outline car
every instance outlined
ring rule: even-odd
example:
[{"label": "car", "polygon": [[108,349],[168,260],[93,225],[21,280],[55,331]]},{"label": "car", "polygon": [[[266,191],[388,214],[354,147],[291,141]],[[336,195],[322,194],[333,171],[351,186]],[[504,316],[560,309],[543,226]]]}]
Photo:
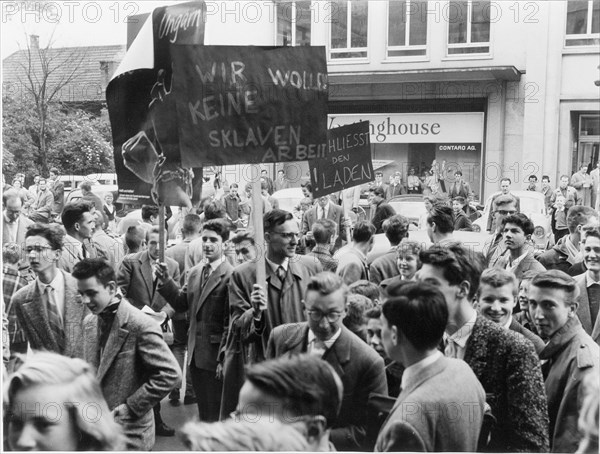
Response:
[{"label": "car", "polygon": [[[551,217],[547,212],[545,202],[545,196],[539,192],[518,190],[510,193],[520,198],[520,212],[528,216],[533,222],[535,227],[540,227],[544,229],[543,235],[551,232]],[[481,218],[473,222],[473,227],[475,231],[486,231],[489,217],[491,212],[491,203],[494,196],[500,194],[500,191],[487,198]]]},{"label": "car", "polygon": [[[97,183],[92,185],[92,193],[99,197],[102,202],[104,202],[104,198],[107,193],[110,192],[113,194],[113,198],[116,198],[118,193],[118,186],[114,185],[104,185]],[[73,189],[66,194],[65,202],[68,203],[75,202],[82,198],[82,193],[80,189]]]},{"label": "car", "polygon": [[271,197],[275,199],[279,202],[279,209],[281,209],[293,213],[300,202],[304,197],[303,193],[301,188],[285,188],[287,189],[282,189],[273,193]]},{"label": "car", "polygon": [[[118,221],[116,229],[116,234],[121,235],[125,234],[129,226],[136,226],[142,223],[141,208],[131,211]],[[176,206],[171,206],[171,210],[173,214],[167,221],[168,231],[168,236],[167,240],[170,242],[174,241],[180,233],[180,229],[178,225],[181,217],[181,210]]]},{"label": "car", "polygon": [[405,216],[409,221],[413,228],[418,228],[420,219],[427,212],[425,206],[423,196],[418,194],[412,194],[408,195],[403,195],[394,197],[387,202],[394,209],[396,213]]},{"label": "car", "polygon": [[[454,231],[453,234],[454,239],[473,252],[482,252],[486,241],[490,238],[490,234],[485,232]],[[391,246],[385,234],[376,234],[374,240],[374,246],[367,256],[368,263],[372,263],[372,261],[388,252]],[[421,244],[423,249],[429,248],[432,244],[429,238],[426,230],[414,230],[409,232],[409,240],[417,242]]]}]

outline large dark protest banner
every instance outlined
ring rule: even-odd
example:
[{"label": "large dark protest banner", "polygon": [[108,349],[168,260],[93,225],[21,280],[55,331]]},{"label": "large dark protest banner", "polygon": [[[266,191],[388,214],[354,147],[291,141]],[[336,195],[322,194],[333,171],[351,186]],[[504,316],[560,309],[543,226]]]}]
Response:
[{"label": "large dark protest banner", "polygon": [[369,121],[358,122],[328,130],[327,143],[327,150],[324,156],[309,161],[310,174],[314,197],[321,197],[345,189],[360,185],[374,180],[374,175],[370,144]]},{"label": "large dark protest banner", "polygon": [[171,53],[173,68],[172,93],[176,101],[182,165],[186,168],[210,164],[218,165],[302,161],[324,156],[327,130],[327,112],[328,86],[325,48],[321,46],[279,47],[268,48],[249,46],[172,46]]},{"label": "large dark protest banner", "polygon": [[119,203],[156,203],[160,201],[166,205],[190,205],[191,201],[198,198],[202,184],[202,169],[184,169],[181,165],[176,111],[173,97],[170,93],[172,76],[171,53],[174,46],[191,44],[200,45],[204,42],[206,15],[205,2],[197,1],[166,7],[156,8],[141,30],[107,88],[107,102],[113,135],[114,157],[119,187]]}]

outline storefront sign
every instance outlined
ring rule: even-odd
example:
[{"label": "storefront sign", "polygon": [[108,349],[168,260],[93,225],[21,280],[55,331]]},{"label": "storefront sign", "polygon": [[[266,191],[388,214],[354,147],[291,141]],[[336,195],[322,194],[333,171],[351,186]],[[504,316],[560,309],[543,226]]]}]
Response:
[{"label": "storefront sign", "polygon": [[411,113],[377,114],[335,114],[329,115],[328,122],[329,129],[362,121],[370,121],[369,128],[371,143],[457,143],[466,143],[470,142],[479,143],[483,142],[484,114],[479,112],[471,113],[429,113],[415,114]]},{"label": "storefront sign", "polygon": [[476,153],[478,157],[481,150],[481,143],[437,143],[436,146],[436,152],[458,152],[456,153],[471,152]]},{"label": "storefront sign", "polygon": [[328,86],[325,47],[309,46],[274,48],[247,46],[174,46],[171,50],[173,69],[172,93],[176,101],[181,158],[184,167],[195,167],[208,163],[216,165],[302,161],[324,156],[326,151]]},{"label": "storefront sign", "polygon": [[329,130],[327,138],[327,154],[322,158],[310,160],[309,165],[313,195],[319,197],[375,180],[371,157],[369,135],[369,122],[362,122]]}]

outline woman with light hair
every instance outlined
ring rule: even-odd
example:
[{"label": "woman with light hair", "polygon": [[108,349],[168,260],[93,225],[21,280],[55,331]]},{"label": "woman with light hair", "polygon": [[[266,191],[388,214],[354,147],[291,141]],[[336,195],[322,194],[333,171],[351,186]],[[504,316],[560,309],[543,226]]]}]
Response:
[{"label": "woman with light hair", "polygon": [[124,439],[121,428],[113,419],[94,373],[92,366],[79,358],[70,358],[49,352],[36,352],[4,383],[6,416],[8,420],[7,437],[9,449],[17,451],[98,451],[119,450],[124,448]]},{"label": "woman with light hair", "polygon": [[214,423],[188,422],[181,430],[184,445],[191,451],[201,451],[205,452],[222,451],[261,451],[274,452],[297,451],[313,451],[305,436],[292,425],[283,423],[274,418],[263,418],[259,416],[255,418],[245,417],[237,417]]}]

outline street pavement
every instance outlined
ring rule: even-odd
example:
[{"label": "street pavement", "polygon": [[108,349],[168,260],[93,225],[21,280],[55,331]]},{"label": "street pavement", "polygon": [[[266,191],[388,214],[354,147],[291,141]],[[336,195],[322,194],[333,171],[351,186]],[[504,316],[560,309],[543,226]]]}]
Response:
[{"label": "street pavement", "polygon": [[188,405],[183,405],[183,397],[185,394],[185,382],[180,391],[181,398],[178,406],[173,406],[169,401],[168,397],[161,402],[161,415],[165,423],[176,430],[175,436],[171,437],[165,437],[157,436],[153,451],[187,451],[181,441],[178,431],[187,421],[193,420],[198,418],[198,408],[196,403]]}]

